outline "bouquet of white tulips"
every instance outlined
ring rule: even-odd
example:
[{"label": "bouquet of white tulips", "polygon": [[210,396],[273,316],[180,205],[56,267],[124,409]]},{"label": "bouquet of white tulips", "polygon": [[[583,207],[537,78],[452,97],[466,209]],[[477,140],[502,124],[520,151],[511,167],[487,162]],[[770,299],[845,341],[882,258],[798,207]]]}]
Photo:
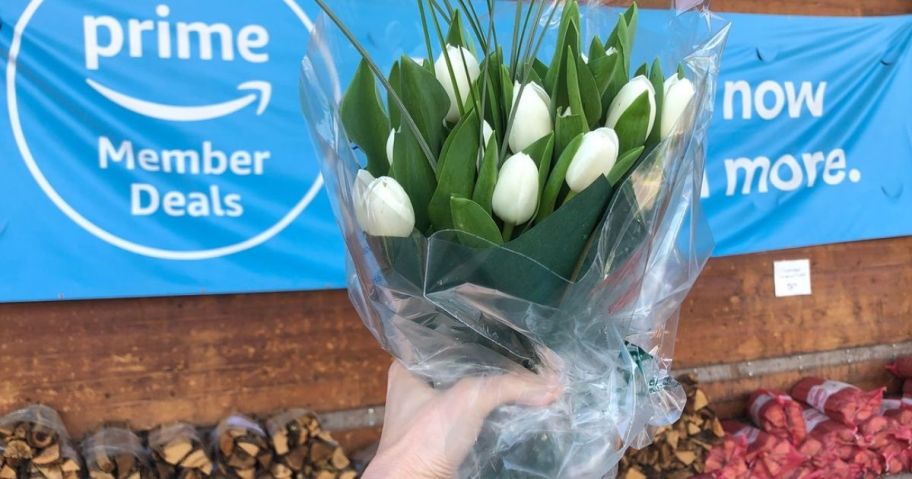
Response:
[{"label": "bouquet of white tulips", "polygon": [[[440,389],[467,377],[546,368],[560,375],[565,393],[555,404],[537,410],[505,405],[490,416],[472,454],[462,466],[459,477],[601,478],[614,467],[627,447],[648,443],[650,427],[674,421],[683,406],[683,393],[668,373],[679,307],[713,246],[698,205],[706,138],[718,65],[727,30],[699,4],[687,11],[665,12],[666,28],[635,47],[640,13],[635,4],[622,10],[603,5],[578,5],[575,1],[415,0],[414,17],[404,19],[392,0],[358,4],[359,13],[386,28],[404,29],[410,20],[419,27],[411,41],[385,58],[367,51],[372,32],[353,32],[324,0],[315,0],[326,13],[314,27],[302,66],[302,102],[322,162],[324,178],[349,250],[349,295],[366,325],[392,355]],[[400,18],[381,19],[386,11],[400,13]],[[637,69],[638,58],[652,58]]]}]

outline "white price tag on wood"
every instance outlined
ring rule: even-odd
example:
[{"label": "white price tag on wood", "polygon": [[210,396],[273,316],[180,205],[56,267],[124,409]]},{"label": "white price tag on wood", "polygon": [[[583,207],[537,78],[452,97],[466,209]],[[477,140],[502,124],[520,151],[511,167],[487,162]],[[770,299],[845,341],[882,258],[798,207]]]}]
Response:
[{"label": "white price tag on wood", "polygon": [[783,297],[805,295],[811,295],[810,263],[808,259],[802,259],[800,260],[787,260],[774,262],[774,279],[775,293],[776,297]]}]

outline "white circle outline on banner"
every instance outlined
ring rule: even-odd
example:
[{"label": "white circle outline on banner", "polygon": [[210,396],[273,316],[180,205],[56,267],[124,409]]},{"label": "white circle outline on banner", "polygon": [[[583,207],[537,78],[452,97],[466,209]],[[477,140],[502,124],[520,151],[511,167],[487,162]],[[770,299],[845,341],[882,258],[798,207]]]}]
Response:
[{"label": "white circle outline on banner", "polygon": [[[283,230],[300,215],[318,193],[323,185],[322,174],[318,175],[310,188],[296,205],[274,225],[252,237],[237,243],[212,249],[183,251],[170,250],[145,246],[125,239],[108,232],[90,221],[74,209],[58,194],[37,165],[26,142],[20,121],[15,83],[18,56],[24,31],[33,16],[44,0],[31,0],[16,23],[8,57],[6,70],[8,111],[15,140],[21,155],[34,180],[55,205],[70,219],[94,236],[112,245],[133,253],[154,258],[173,260],[199,260],[212,259],[237,253],[257,246],[270,239]],[[313,31],[313,24],[306,14],[294,0],[282,0],[304,25],[309,32]]]}]

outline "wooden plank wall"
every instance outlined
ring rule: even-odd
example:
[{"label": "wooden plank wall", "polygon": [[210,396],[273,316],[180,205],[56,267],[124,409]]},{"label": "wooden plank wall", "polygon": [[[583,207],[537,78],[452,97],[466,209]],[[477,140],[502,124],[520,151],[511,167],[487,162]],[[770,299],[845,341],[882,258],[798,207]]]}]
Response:
[{"label": "wooden plank wall", "polygon": [[[139,429],[175,419],[209,425],[233,410],[264,414],[289,406],[305,406],[324,412],[383,405],[388,357],[361,325],[342,290],[317,292],[15,304],[0,304],[0,413],[39,400],[60,409],[72,434],[80,435],[106,421],[128,421]],[[676,351],[676,367],[685,368],[751,361],[862,346],[912,342],[912,237],[808,248],[711,260],[683,308]],[[812,372],[871,386],[888,382],[882,359],[852,364],[836,364],[812,371],[751,375],[707,384],[708,390],[726,415],[739,414],[746,394],[757,387],[787,387],[802,374]],[[713,8],[722,11],[831,15],[880,15],[912,13],[912,0],[715,0]],[[773,296],[772,261],[808,257],[812,264],[813,296],[777,299]],[[344,432],[341,438],[353,448],[377,439],[376,427]]]}]

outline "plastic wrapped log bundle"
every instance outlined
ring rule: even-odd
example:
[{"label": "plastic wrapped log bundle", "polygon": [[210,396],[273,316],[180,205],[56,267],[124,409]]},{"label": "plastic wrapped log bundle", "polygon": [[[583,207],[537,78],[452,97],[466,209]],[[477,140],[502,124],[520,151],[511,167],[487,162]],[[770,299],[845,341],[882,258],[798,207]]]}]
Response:
[{"label": "plastic wrapped log bundle", "polygon": [[213,472],[213,463],[197,431],[193,426],[183,423],[176,423],[159,427],[149,433],[148,441],[159,479],[204,479],[210,477]]},{"label": "plastic wrapped log bundle", "polygon": [[809,377],[801,380],[792,388],[791,396],[797,400],[803,402],[827,416],[848,426],[857,426],[878,413],[880,409],[884,388],[866,392],[854,386],[842,382],[825,380],[819,378]]},{"label": "plastic wrapped log bundle", "polygon": [[3,451],[3,458],[0,462],[0,478],[12,479],[9,475],[20,478],[51,479],[75,479],[79,477],[80,463],[78,456],[71,446],[67,432],[58,414],[51,408],[41,405],[34,405],[14,412],[0,419],[0,441]]},{"label": "plastic wrapped log bundle", "polygon": [[758,479],[775,479],[788,477],[798,469],[807,458],[796,450],[794,446],[786,440],[772,435],[744,423],[729,420],[722,423],[726,433],[736,438],[741,437],[746,441],[748,449],[747,458],[751,473],[750,477]]},{"label": "plastic wrapped log bundle", "polygon": [[154,477],[148,451],[144,448],[141,438],[125,427],[112,426],[103,428],[83,440],[82,451],[89,479],[150,479]]},{"label": "plastic wrapped log bundle", "polygon": [[800,444],[804,441],[806,434],[801,405],[791,397],[778,391],[758,390],[748,400],[749,415],[754,424],[769,434],[788,440],[794,444]]},{"label": "plastic wrapped log bundle", "polygon": [[319,420],[312,411],[301,409],[293,409],[279,414],[266,421],[266,428],[275,456],[270,472],[275,479],[302,478],[337,479],[354,479],[357,475],[352,466],[351,462],[343,450],[327,431],[322,430]]},{"label": "plastic wrapped log bundle", "polygon": [[249,418],[235,413],[222,421],[213,432],[215,451],[216,465],[215,476],[220,478],[243,479],[253,479],[269,476],[270,467],[272,463],[273,455],[268,443],[266,434],[261,426]]},{"label": "plastic wrapped log bundle", "polygon": [[640,450],[630,450],[621,461],[620,473],[618,477],[625,479],[660,478],[665,479],[689,478],[704,471],[704,459],[714,445],[718,444],[724,435],[722,427],[714,412],[709,406],[709,400],[692,376],[677,378],[684,388],[687,399],[682,416],[675,424],[659,428],[655,433],[653,444]]},{"label": "plastic wrapped log bundle", "polygon": [[912,378],[912,356],[905,356],[897,359],[887,367],[889,371],[899,378],[905,379]]}]

